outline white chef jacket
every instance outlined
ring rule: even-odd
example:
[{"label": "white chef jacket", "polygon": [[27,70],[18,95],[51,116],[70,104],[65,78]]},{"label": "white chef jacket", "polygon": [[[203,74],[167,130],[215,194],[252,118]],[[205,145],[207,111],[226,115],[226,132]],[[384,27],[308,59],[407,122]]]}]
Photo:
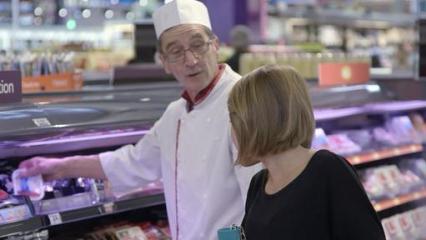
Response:
[{"label": "white chef jacket", "polygon": [[251,167],[244,167],[235,164],[236,151],[231,138],[231,128],[227,105],[228,95],[233,85],[241,78],[227,65],[222,75],[214,87],[205,99],[196,105],[192,111],[188,112],[186,106],[187,102],[182,98],[171,103],[167,108],[163,115],[146,135],[135,145],[127,145],[113,152],[99,154],[104,172],[111,183],[113,192],[117,193],[126,192],[162,177],[163,181],[167,212],[173,239],[178,240],[186,240],[217,239],[217,230],[223,227],[241,223],[244,212],[245,199],[251,177],[260,169],[259,165]]}]

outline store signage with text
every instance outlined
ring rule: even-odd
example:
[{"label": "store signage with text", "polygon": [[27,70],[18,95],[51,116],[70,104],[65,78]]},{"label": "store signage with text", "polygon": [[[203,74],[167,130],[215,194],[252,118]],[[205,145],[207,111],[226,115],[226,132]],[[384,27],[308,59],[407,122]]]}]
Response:
[{"label": "store signage with text", "polygon": [[0,104],[19,102],[22,100],[21,78],[21,75],[19,71],[0,71]]},{"label": "store signage with text", "polygon": [[318,68],[319,74],[319,85],[322,86],[350,85],[353,84],[360,84],[368,82],[370,78],[370,66],[368,63],[364,63],[360,62],[361,63],[321,63]]},{"label": "store signage with text", "polygon": [[82,88],[82,79],[80,74],[70,73],[60,73],[58,74],[54,74],[38,76],[26,77],[22,78],[22,90],[24,93],[41,92],[45,91],[48,92],[52,92],[69,91],[78,90]]}]

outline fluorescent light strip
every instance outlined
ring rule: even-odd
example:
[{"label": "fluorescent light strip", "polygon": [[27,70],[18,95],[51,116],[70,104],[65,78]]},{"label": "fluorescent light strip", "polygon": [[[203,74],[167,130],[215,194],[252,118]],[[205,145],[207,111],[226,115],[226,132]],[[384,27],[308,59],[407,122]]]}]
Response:
[{"label": "fluorescent light strip", "polygon": [[145,135],[149,130],[142,130],[140,131],[136,131],[132,132],[108,134],[104,135],[91,136],[79,137],[75,137],[71,139],[61,139],[31,142],[18,145],[20,147],[31,147],[44,145],[65,143],[69,143],[79,141],[98,140],[108,138],[126,137],[131,136],[141,135]]},{"label": "fluorescent light strip", "polygon": [[367,91],[374,92],[380,91],[380,86],[376,84],[369,84],[367,85],[359,85],[347,86],[335,87],[330,89],[331,92],[346,92],[350,91],[361,90],[366,89]]}]

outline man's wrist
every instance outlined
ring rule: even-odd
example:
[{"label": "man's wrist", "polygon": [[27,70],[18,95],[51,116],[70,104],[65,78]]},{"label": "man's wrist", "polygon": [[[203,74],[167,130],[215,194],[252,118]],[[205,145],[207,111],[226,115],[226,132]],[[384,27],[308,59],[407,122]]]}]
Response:
[{"label": "man's wrist", "polygon": [[73,168],[77,168],[78,162],[78,156],[73,156],[69,157],[66,157],[62,159],[63,160],[59,162],[57,171],[60,177],[63,178],[68,178],[72,177]]},{"label": "man's wrist", "polygon": [[59,171],[61,175],[65,178],[76,177],[87,177],[98,178],[99,172],[98,165],[99,155],[86,155],[84,156],[75,156],[65,157],[61,163],[60,169]]}]

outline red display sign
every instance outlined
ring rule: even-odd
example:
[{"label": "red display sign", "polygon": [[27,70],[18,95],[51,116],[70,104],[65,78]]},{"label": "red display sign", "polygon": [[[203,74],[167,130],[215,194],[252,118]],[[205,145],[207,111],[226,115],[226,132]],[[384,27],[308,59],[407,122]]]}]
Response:
[{"label": "red display sign", "polygon": [[19,71],[0,71],[0,104],[19,102],[22,100],[21,76],[21,75]]},{"label": "red display sign", "polygon": [[68,73],[62,73],[56,74],[47,75],[32,77],[24,77],[22,80],[22,88],[24,93],[39,92],[48,91],[46,92],[65,91],[69,91],[78,90],[82,88],[82,79],[80,74]]},{"label": "red display sign", "polygon": [[318,68],[319,74],[318,73],[319,79],[319,85],[322,86],[350,85],[355,84],[360,84],[368,82],[370,78],[370,65],[367,63],[321,63]]}]

